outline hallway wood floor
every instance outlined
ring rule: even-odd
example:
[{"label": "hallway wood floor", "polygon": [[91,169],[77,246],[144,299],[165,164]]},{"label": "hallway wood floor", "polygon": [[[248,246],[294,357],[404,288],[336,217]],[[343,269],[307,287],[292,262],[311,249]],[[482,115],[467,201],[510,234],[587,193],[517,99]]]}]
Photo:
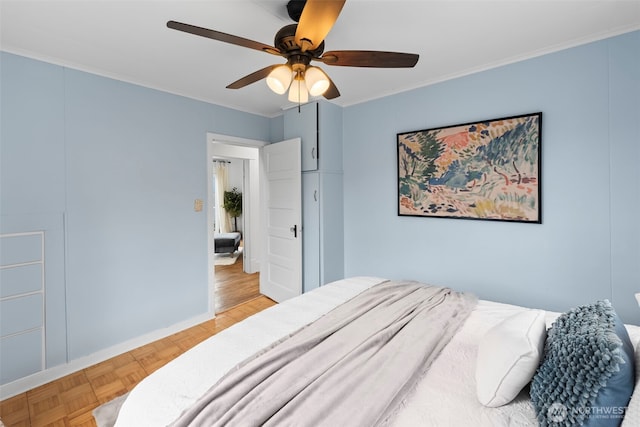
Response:
[{"label": "hallway wood floor", "polygon": [[259,273],[248,274],[243,272],[243,257],[242,253],[234,264],[226,266],[222,265],[215,266],[216,296],[216,312],[220,312],[225,311],[237,305],[261,296],[259,289]]},{"label": "hallway wood floor", "polygon": [[93,409],[102,404],[129,391],[145,377],[197,344],[220,331],[276,303],[258,293],[258,274],[248,275],[242,273],[242,263],[240,258],[233,266],[216,266],[216,278],[219,285],[217,296],[217,314],[215,318],[165,338],[133,350],[0,402],[0,418],[6,427],[37,427],[46,426],[87,427],[96,425],[92,415]]}]

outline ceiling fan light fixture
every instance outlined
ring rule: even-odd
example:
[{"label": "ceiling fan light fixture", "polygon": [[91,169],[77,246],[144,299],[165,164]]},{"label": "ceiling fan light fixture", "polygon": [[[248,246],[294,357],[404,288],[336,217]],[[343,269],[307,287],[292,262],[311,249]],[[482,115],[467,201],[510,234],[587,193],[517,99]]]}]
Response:
[{"label": "ceiling fan light fixture", "polygon": [[166,23],[168,28],[286,58],[287,65],[270,65],[247,75],[228,85],[227,89],[239,89],[263,79],[274,93],[282,95],[288,92],[288,99],[299,104],[308,102],[309,96],[323,96],[327,99],[333,99],[340,96],[340,92],[325,72],[319,68],[310,66],[311,61],[318,61],[331,66],[386,68],[410,68],[416,65],[420,55],[398,52],[359,50],[343,50],[324,52],[325,44],[324,40],[336,22],[346,0],[289,0],[288,6],[289,14],[298,24],[285,25],[275,35],[274,46],[215,30],[196,26],[171,20]]},{"label": "ceiling fan light fixture", "polygon": [[309,93],[305,84],[304,80],[301,78],[296,77],[296,78],[291,85],[289,89],[288,100],[296,103],[300,104],[308,102],[309,98]]},{"label": "ceiling fan light fixture", "polygon": [[293,76],[291,68],[287,65],[280,65],[272,70],[269,74],[266,79],[267,84],[272,91],[278,94],[284,94],[290,86]]},{"label": "ceiling fan light fixture", "polygon": [[305,80],[306,86],[311,96],[318,96],[324,94],[330,86],[330,82],[328,76],[318,67],[311,66],[306,68],[305,75]]}]

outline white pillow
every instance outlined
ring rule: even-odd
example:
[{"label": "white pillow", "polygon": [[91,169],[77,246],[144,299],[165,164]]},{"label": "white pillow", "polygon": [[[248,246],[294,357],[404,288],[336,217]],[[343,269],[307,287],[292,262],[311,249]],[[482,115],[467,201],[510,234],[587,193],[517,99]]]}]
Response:
[{"label": "white pillow", "polygon": [[640,425],[640,342],[636,345],[635,352],[635,367],[636,381],[634,391],[628,404],[626,409],[624,418],[621,425],[623,427],[632,427]]},{"label": "white pillow", "polygon": [[489,330],[481,340],[478,351],[476,370],[475,374],[478,400],[486,407],[496,407],[504,405],[512,401],[532,378],[536,371],[542,356],[546,335],[545,312],[541,310],[527,310],[509,317]]}]

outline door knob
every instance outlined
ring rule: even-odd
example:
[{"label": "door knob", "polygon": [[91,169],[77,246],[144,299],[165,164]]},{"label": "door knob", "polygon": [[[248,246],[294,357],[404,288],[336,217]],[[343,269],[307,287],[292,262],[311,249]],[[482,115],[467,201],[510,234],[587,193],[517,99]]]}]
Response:
[{"label": "door knob", "polygon": [[290,230],[294,235],[295,238],[297,238],[297,225],[295,225],[291,227]]}]

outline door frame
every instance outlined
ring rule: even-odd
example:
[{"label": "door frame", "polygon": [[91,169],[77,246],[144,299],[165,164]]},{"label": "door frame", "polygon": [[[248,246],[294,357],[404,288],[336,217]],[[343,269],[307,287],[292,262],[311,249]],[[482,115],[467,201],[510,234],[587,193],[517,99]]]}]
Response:
[{"label": "door frame", "polygon": [[260,148],[269,144],[269,142],[207,132],[206,141],[207,181],[206,214],[207,227],[208,287],[208,311],[215,315],[215,295],[216,291],[215,270],[214,223],[213,178],[213,158],[231,158],[244,160],[243,197],[243,215],[244,225],[243,229],[244,237],[247,242],[243,255],[245,262],[245,269],[251,272],[259,271],[259,261],[261,257],[260,226],[259,227],[261,205],[259,196],[260,180]]}]

